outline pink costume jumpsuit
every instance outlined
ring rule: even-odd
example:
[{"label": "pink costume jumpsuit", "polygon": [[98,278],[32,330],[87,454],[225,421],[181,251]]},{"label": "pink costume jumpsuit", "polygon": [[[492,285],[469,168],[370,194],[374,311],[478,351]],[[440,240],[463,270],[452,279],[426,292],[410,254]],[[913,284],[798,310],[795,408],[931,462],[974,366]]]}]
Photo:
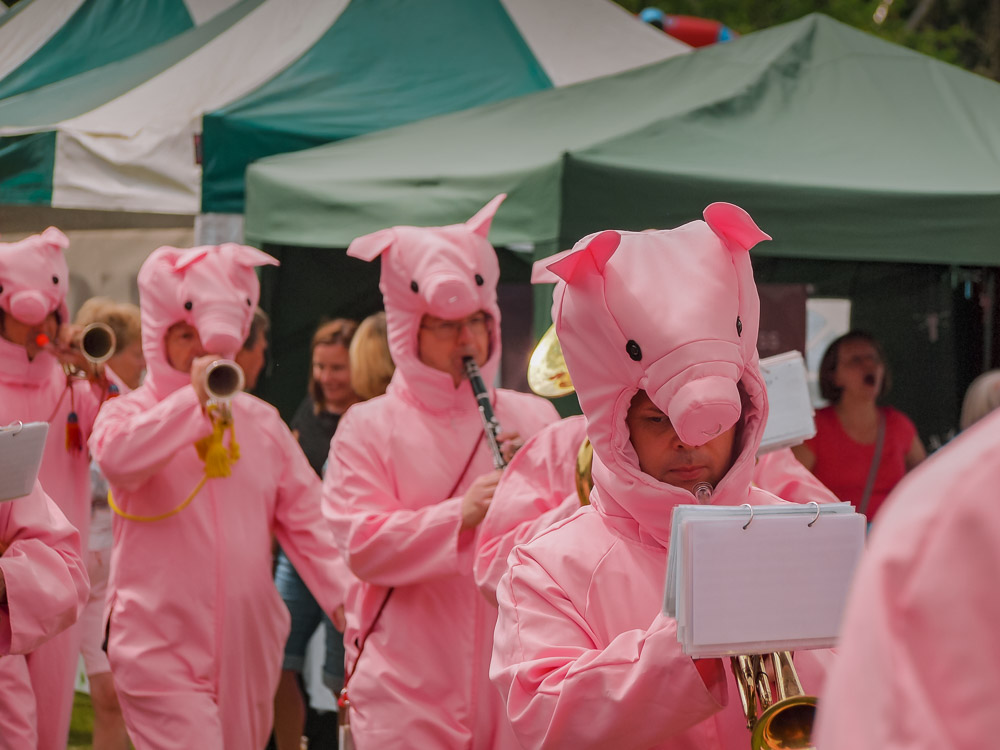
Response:
[{"label": "pink costume jumpsuit", "polygon": [[838,647],[839,657],[828,678],[827,689],[818,711],[816,738],[820,750],[980,750],[998,745],[998,701],[1000,697],[1000,597],[996,591],[1000,570],[1000,505],[997,501],[1000,471],[1000,411],[992,412],[906,476],[889,496],[869,539],[869,545],[855,576]]},{"label": "pink costume jumpsuit", "polygon": [[[584,412],[594,449],[592,505],[548,529],[510,554],[510,569],[497,588],[499,609],[490,676],[506,700],[508,715],[523,747],[701,750],[745,750],[750,739],[728,664],[713,659],[696,662],[681,651],[674,620],[661,613],[672,506],[697,502],[689,491],[660,482],[641,470],[624,420],[635,392],[643,389],[670,420],[681,441],[697,446],[738,424],[735,462],[714,489],[711,503],[728,505],[781,503],[780,499],[751,485],[755,457],[767,415],[766,393],[755,355],[759,307],[747,250],[765,237],[744,211],[728,204],[713,204],[705,212],[706,221],[654,233],[605,232],[586,238],[551,268],[560,276],[553,311],[557,333]],[[806,689],[817,689],[821,667],[811,652],[795,656]]]},{"label": "pink costume jumpsuit", "polygon": [[33,491],[27,496],[0,503],[0,566],[6,585],[5,601],[0,604],[0,662],[5,668],[0,670],[0,750],[33,750],[38,746],[37,729],[38,710],[27,671],[26,659],[10,655],[30,653],[47,640],[69,627],[78,617],[88,594],[88,582],[80,551],[79,533],[36,481]]},{"label": "pink costume jumpsuit", "polygon": [[[79,532],[83,551],[88,547],[90,514],[89,459],[85,444],[100,404],[96,388],[79,379],[70,385],[58,360],[49,350],[42,350],[30,361],[23,347],[0,337],[0,423],[41,421],[50,423],[39,479],[44,490]],[[59,229],[49,228],[44,232],[14,243],[0,243],[0,308],[7,314],[28,325],[38,325],[55,310],[64,324],[69,318],[65,300],[70,275],[63,253],[69,242]],[[31,688],[38,708],[38,750],[65,750],[69,730],[81,633],[75,624],[24,657],[0,658],[0,673],[13,670],[30,675]],[[80,439],[75,446],[67,447],[67,423],[71,413],[76,413]],[[27,673],[17,662],[27,660]],[[0,720],[0,735],[6,731]]]},{"label": "pink costume jumpsuit", "polygon": [[[397,368],[386,394],[351,407],[342,419],[334,438],[324,485],[324,509],[349,567],[363,581],[353,608],[361,638],[370,627],[390,588],[393,592],[365,647],[349,687],[352,731],[359,750],[413,749],[516,748],[498,695],[487,679],[496,612],[477,591],[471,571],[476,529],[462,530],[461,499],[474,478],[493,470],[476,402],[467,380],[455,387],[451,376],[420,362],[417,350],[418,328],[425,313],[445,319],[460,319],[482,310],[492,317],[490,355],[481,372],[487,385],[493,382],[500,359],[497,258],[486,237],[497,199],[466,224],[434,228],[396,227],[354,240],[348,254],[371,260],[381,254],[381,288],[385,302],[390,349]],[[553,405],[536,396],[491,388],[491,401],[502,428],[526,438],[557,418]],[[347,672],[354,667],[358,647],[348,643]]]},{"label": "pink costume jumpsuit", "polygon": [[[266,746],[290,615],[273,585],[271,546],[273,534],[328,613],[343,602],[343,585],[333,538],[321,516],[319,479],[275,409],[249,394],[238,393],[231,403],[239,455],[228,476],[208,479],[189,505],[174,515],[148,522],[116,517],[107,609],[108,654],[125,721],[137,750],[211,748],[247,750]],[[195,327],[206,351],[232,357],[246,337],[260,290],[253,267],[275,261],[253,248],[230,244],[186,250],[162,247],[145,260],[138,277],[147,378],[141,388],[108,402],[98,419],[90,445],[117,504],[125,513],[145,517],[165,514],[184,503],[206,472],[193,444],[213,431],[187,374],[170,367],[164,344],[167,330],[180,320]]]}]

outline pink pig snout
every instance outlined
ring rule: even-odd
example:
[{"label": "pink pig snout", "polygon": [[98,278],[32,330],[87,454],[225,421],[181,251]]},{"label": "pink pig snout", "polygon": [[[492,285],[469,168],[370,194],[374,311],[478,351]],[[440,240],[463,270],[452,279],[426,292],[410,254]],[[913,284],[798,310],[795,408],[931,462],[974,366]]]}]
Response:
[{"label": "pink pig snout", "polygon": [[51,310],[50,301],[41,293],[35,290],[25,290],[13,294],[10,299],[10,311],[12,316],[23,323],[30,325],[36,325],[42,323]]},{"label": "pink pig snout", "polygon": [[741,413],[741,399],[736,383],[731,379],[719,376],[706,376],[687,383],[680,388],[670,401],[667,414],[679,438],[687,445],[699,446],[728,430],[739,420]]},{"label": "pink pig snout", "polygon": [[445,319],[457,319],[474,313],[481,308],[480,301],[472,286],[474,282],[470,279],[464,279],[457,274],[441,273],[428,280],[426,289],[425,298],[428,303],[428,310],[432,315]]},{"label": "pink pig snout", "polygon": [[242,333],[245,318],[237,315],[232,310],[207,310],[200,315],[196,315],[194,323],[195,327],[198,331],[204,350],[209,353],[231,356],[240,350],[244,342],[244,337]]}]

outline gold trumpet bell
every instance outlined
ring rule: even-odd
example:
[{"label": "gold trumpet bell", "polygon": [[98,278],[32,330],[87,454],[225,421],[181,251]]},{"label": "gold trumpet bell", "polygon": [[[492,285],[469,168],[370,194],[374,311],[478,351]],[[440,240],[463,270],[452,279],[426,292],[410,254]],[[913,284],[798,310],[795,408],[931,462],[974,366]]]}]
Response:
[{"label": "gold trumpet bell", "polygon": [[[816,709],[816,697],[804,694],[789,652],[778,652],[765,655],[744,655],[732,657],[732,665],[748,727],[751,731],[751,750],[816,750],[812,735]],[[758,705],[763,713],[757,717]],[[775,691],[770,688],[773,680]]]},{"label": "gold trumpet bell", "polygon": [[536,394],[549,398],[561,397],[575,392],[553,324],[543,335],[530,356],[527,377],[529,386]]}]

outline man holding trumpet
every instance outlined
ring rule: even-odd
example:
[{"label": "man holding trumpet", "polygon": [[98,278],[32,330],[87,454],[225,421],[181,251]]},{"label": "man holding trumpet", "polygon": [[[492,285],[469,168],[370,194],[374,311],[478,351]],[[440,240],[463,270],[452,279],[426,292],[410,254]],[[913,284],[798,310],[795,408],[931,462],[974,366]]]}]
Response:
[{"label": "man holding trumpet", "polygon": [[233,750],[263,747],[267,742],[289,616],[272,583],[270,547],[274,534],[324,609],[331,614],[343,603],[344,571],[320,512],[320,481],[274,408],[241,390],[243,373],[231,359],[245,340],[260,292],[254,267],[277,262],[257,249],[231,244],[188,249],[160,248],[145,261],[138,277],[147,378],[137,390],[109,402],[97,421],[90,447],[111,488],[111,507],[116,513],[106,626],[109,659],[129,735],[137,748],[162,750],[200,747]]},{"label": "man holding trumpet", "polygon": [[[52,226],[42,233],[14,243],[0,243],[0,424],[40,421],[50,423],[39,478],[41,486],[79,532],[82,549],[87,549],[90,521],[89,463],[85,443],[101,402],[104,386],[81,351],[76,330],[70,326],[66,298],[69,282],[68,268],[63,253],[70,243],[63,233]],[[37,722],[37,747],[43,750],[63,750],[68,734],[80,632],[74,625],[26,656],[0,658],[0,680],[8,679],[16,671],[20,680],[30,680],[22,694],[34,696],[41,720]],[[0,737],[11,736],[0,716]]]},{"label": "man holding trumpet", "polygon": [[346,562],[362,583],[348,611],[346,704],[343,708],[359,747],[457,749],[518,747],[508,728],[498,693],[486,681],[495,611],[477,591],[471,569],[475,538],[498,478],[472,387],[466,377],[465,359],[471,358],[482,374],[495,416],[505,430],[496,436],[501,455],[558,417],[552,405],[538,397],[491,387],[500,359],[499,311],[495,297],[499,271],[496,253],[486,238],[500,195],[465,224],[430,228],[396,227],[355,239],[347,254],[369,261],[381,256],[381,289],[385,303],[389,345],[396,368],[386,394],[351,407],[345,414],[334,438],[324,485],[324,509]]}]

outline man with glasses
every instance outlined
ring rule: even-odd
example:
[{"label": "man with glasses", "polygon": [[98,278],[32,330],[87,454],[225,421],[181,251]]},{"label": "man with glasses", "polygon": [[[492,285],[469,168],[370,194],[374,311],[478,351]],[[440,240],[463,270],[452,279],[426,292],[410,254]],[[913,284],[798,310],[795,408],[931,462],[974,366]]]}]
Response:
[{"label": "man with glasses", "polygon": [[381,256],[381,288],[385,302],[389,345],[396,369],[386,395],[352,406],[345,414],[334,437],[324,487],[324,510],[348,565],[361,582],[348,603],[346,686],[351,726],[358,747],[399,748],[516,748],[498,692],[488,683],[488,668],[496,611],[479,593],[471,574],[477,527],[485,515],[500,473],[493,468],[476,401],[465,374],[463,358],[471,356],[480,368],[502,431],[500,439],[508,456],[520,441],[558,418],[551,404],[536,396],[491,388],[500,360],[500,314],[495,297],[499,271],[496,255],[486,238],[498,198],[465,224],[433,228],[396,227],[355,239],[347,254],[369,260]]}]

